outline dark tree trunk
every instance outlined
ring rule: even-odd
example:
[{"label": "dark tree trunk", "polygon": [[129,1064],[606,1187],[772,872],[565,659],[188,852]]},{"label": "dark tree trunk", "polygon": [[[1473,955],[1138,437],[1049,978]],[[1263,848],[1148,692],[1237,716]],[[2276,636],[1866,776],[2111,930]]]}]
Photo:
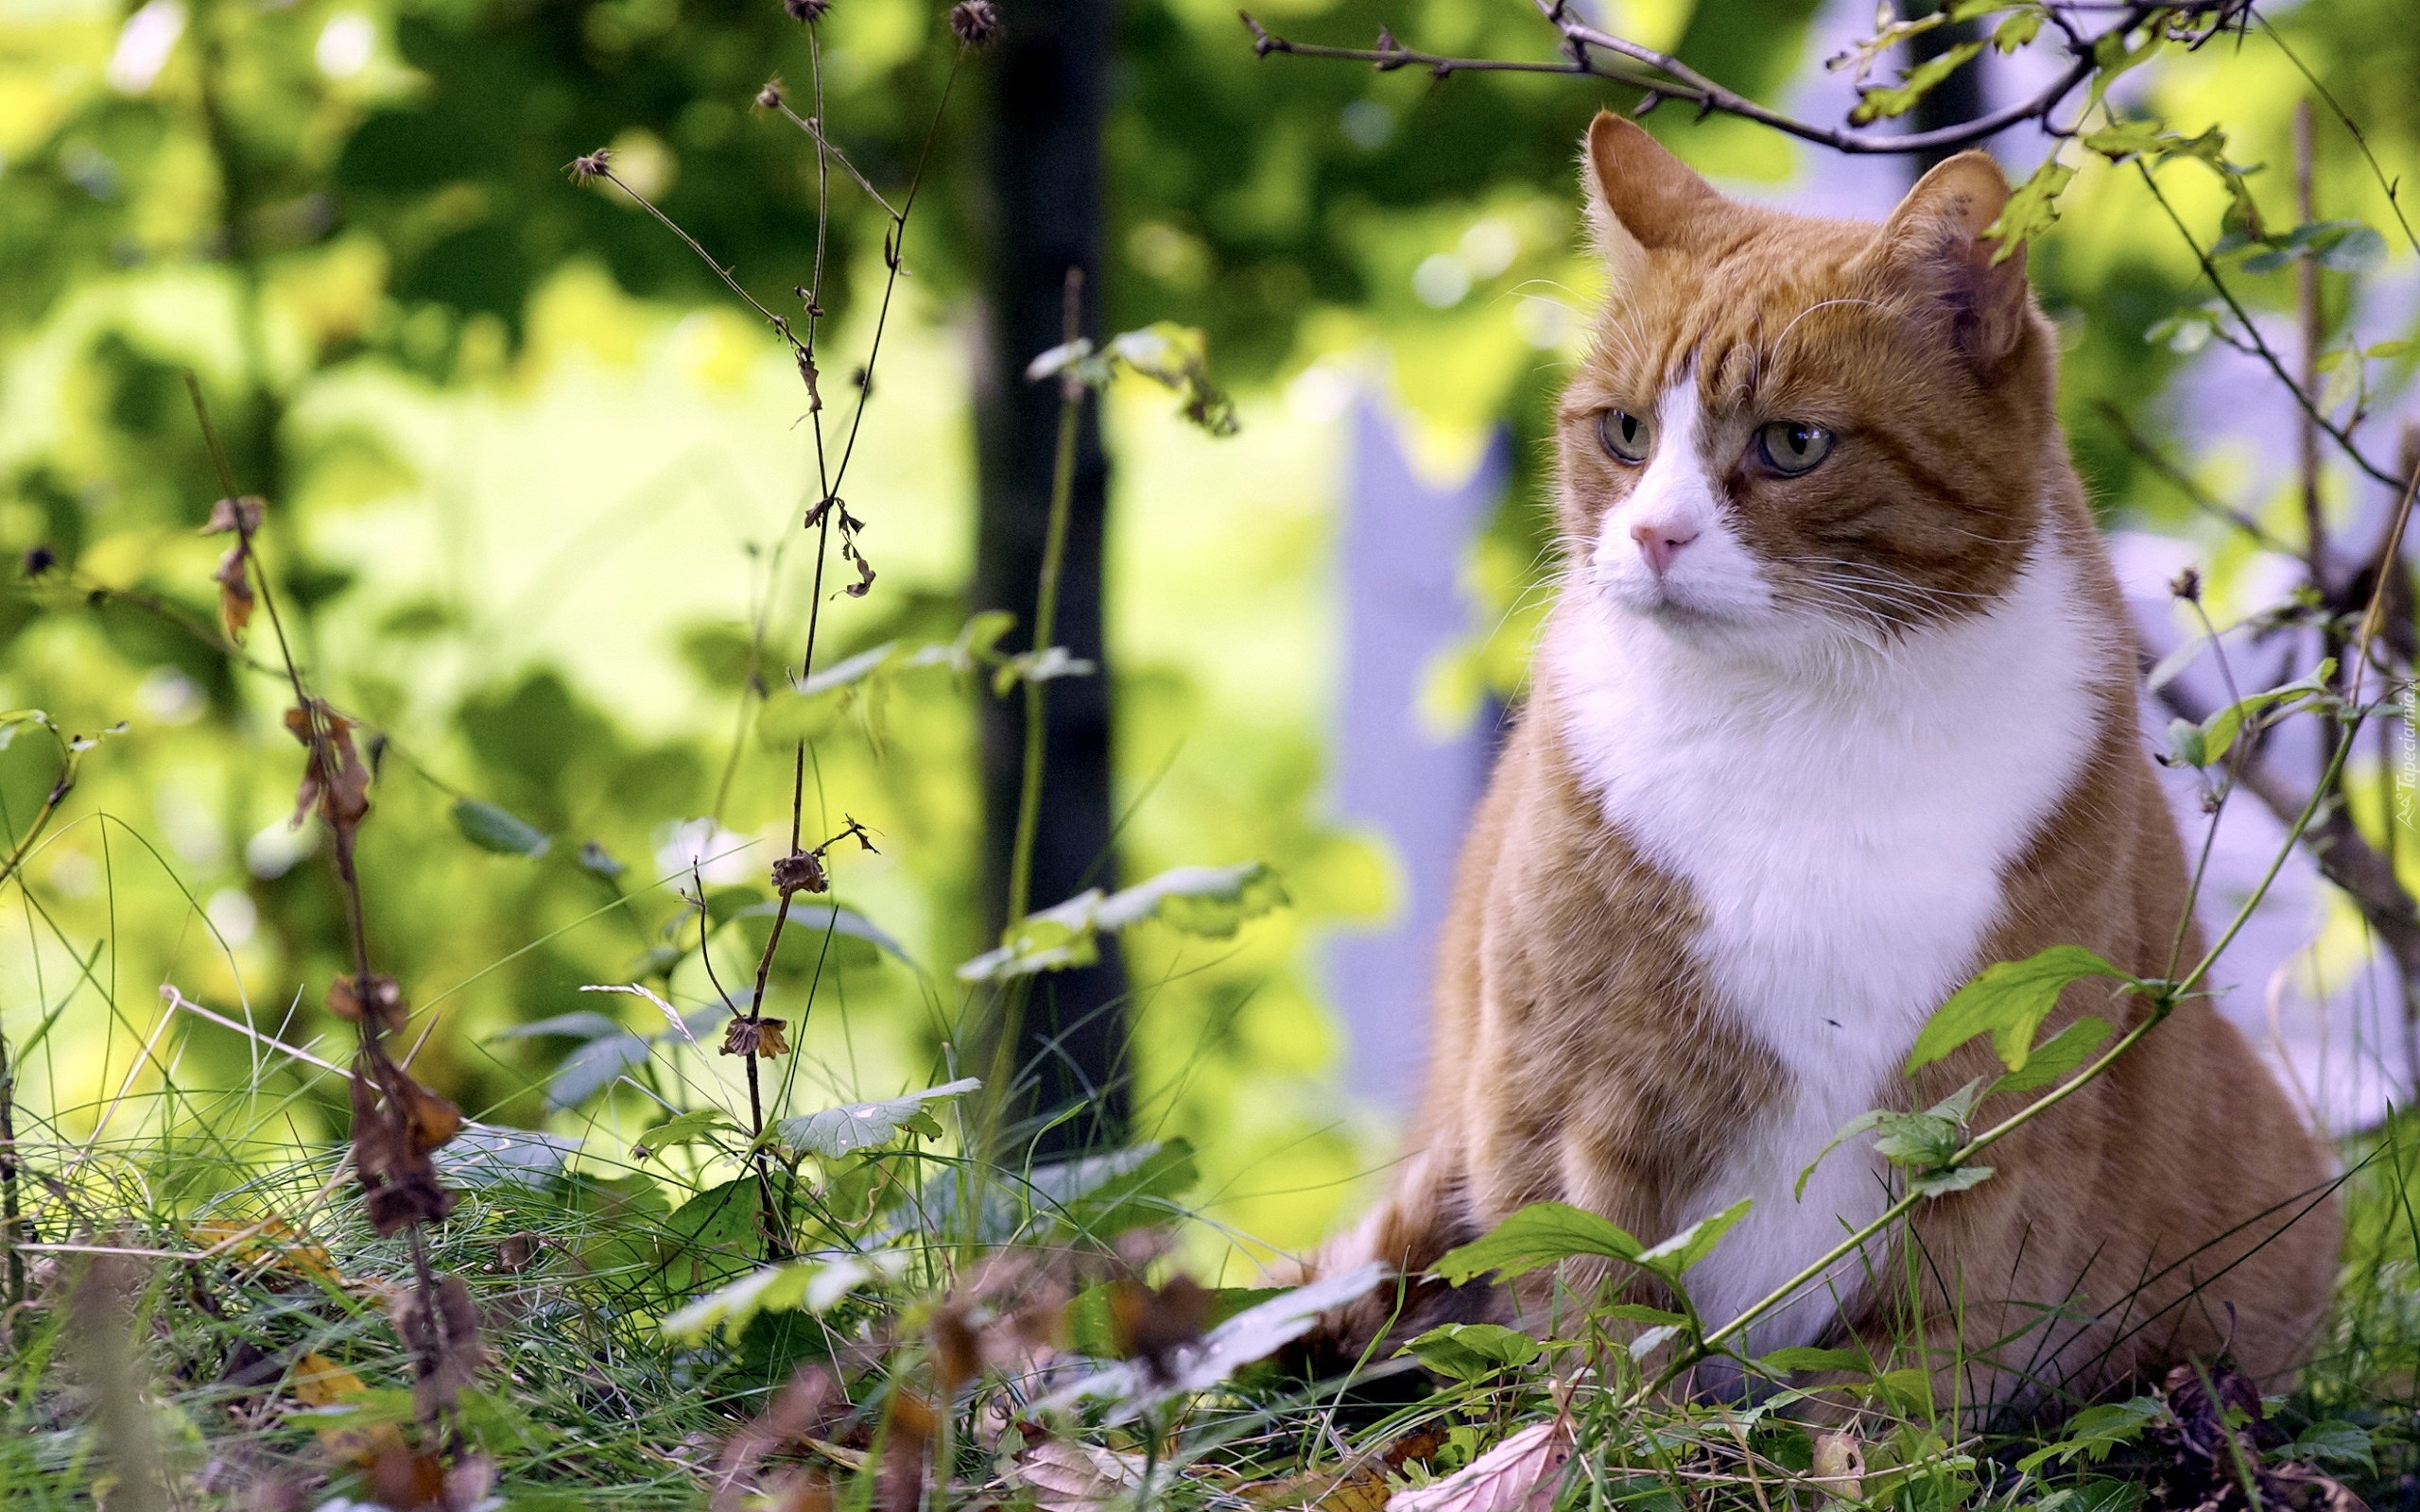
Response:
[{"label": "dark tree trunk", "polygon": [[[1923,132],[1962,125],[1984,113],[1982,81],[1985,60],[1993,52],[1988,46],[1922,96],[1910,115],[1910,130]],[[1910,69],[1939,57],[1954,46],[1976,38],[1978,23],[1972,20],[1943,25],[1918,35],[1908,42]],[[1966,148],[1930,149],[1914,155],[1913,172],[1918,176]],[[1928,3],[1909,8],[1910,16],[1926,14],[1939,7]]]},{"label": "dark tree trunk", "polygon": [[[1070,266],[1083,272],[1082,328],[1099,340],[1103,221],[1101,146],[1113,40],[1113,0],[1006,0],[1003,34],[985,60],[990,90],[985,169],[990,249],[987,321],[976,391],[980,499],[975,604],[1017,616],[1010,645],[1028,644],[1044,549],[1058,424],[1059,385],[1027,383],[1025,365],[1062,339],[1063,287]],[[1087,404],[1080,427],[1073,498],[1054,639],[1100,672],[1047,684],[1046,775],[1028,897],[1039,909],[1094,885],[1114,885],[1110,695],[1102,636],[1102,557],[1107,481],[1095,405]],[[1096,967],[1037,976],[1022,1022],[1015,1062],[1033,1089],[1020,1112],[1079,1111],[1045,1142],[1061,1150],[1116,1139],[1123,1124],[1123,973],[1111,940]],[[995,934],[1007,902],[1025,739],[1023,698],[1014,696],[983,703],[981,736],[984,799],[983,910]]]}]

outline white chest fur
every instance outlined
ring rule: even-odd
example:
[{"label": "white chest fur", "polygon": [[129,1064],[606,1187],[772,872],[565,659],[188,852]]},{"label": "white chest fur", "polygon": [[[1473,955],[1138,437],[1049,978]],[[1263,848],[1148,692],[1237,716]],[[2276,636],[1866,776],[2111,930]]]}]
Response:
[{"label": "white chest fur", "polygon": [[[1888,661],[1831,657],[1755,665],[1737,648],[1697,644],[1574,585],[1561,609],[1545,686],[1570,748],[1611,821],[1654,864],[1689,883],[1706,916],[1702,961],[1725,1008],[1775,1053],[1792,1075],[1786,1102],[1739,1133],[1728,1168],[1691,1204],[1690,1219],[1752,1197],[1751,1213],[1691,1275],[1691,1295],[1708,1322],[1725,1321],[1822,1255],[1885,1204],[1880,1171],[1870,1154],[1843,1148],[1792,1198],[1796,1177],[1843,1123],[1881,1101],[1924,1021],[1970,972],[2000,902],[1999,876],[2074,780],[2098,715],[2090,682],[2103,662],[2100,637],[2081,611],[2066,554],[2045,547],[1989,612],[1902,638]],[[1750,1331],[1756,1352],[1812,1340],[1863,1279],[1854,1257],[1800,1301]]]}]

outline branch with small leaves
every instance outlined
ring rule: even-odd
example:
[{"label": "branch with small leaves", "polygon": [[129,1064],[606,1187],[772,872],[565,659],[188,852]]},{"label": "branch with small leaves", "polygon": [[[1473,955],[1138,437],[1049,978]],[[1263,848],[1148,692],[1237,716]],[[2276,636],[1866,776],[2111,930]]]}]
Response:
[{"label": "branch with small leaves", "polygon": [[2008,53],[2034,44],[2048,25],[2066,57],[2050,79],[2032,94],[1968,122],[1927,131],[1897,133],[1821,125],[1772,110],[1716,81],[1676,58],[1592,25],[1571,0],[1534,0],[1541,18],[1555,35],[1557,58],[1503,59],[1440,54],[1408,46],[1383,27],[1374,46],[1365,48],[1302,43],[1271,33],[1248,12],[1238,12],[1258,58],[1281,55],[1367,62],[1381,73],[1419,66],[1441,81],[1461,73],[1522,72],[1599,78],[1643,92],[1634,115],[1645,115],[1669,100],[1695,108],[1699,119],[1717,113],[1736,116],[1842,153],[1875,155],[1940,153],[1973,145],[2030,121],[2059,136],[2073,131],[2054,119],[2079,92],[2127,52],[2127,38],[2149,26],[2164,38],[2194,47],[2244,20],[2249,0],[2191,0],[2180,5],[2126,4],[2106,25],[2091,26],[2108,7],[2054,0],[1959,0],[1930,16],[1888,24],[1833,61],[1833,67],[1853,69],[1860,80],[1860,100],[1850,118],[1855,127],[1904,114],[1985,44],[1960,43],[1892,85],[1864,84],[1864,73],[1883,52],[1920,31],[2000,11],[2009,11],[1990,43]]}]

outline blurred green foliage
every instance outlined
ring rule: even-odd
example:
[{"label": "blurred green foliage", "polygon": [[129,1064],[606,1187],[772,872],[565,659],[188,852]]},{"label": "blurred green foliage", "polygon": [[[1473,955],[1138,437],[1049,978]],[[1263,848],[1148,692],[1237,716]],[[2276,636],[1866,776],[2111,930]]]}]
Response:
[{"label": "blurred green foliage", "polygon": [[[569,182],[563,165],[598,146],[770,309],[796,312],[816,236],[814,155],[797,129],[750,101],[776,75],[797,102],[821,79],[832,136],[878,187],[904,185],[938,112],[935,157],[850,496],[881,577],[870,597],[826,604],[823,656],[959,634],[971,531],[965,303],[981,229],[982,56],[955,62],[938,3],[839,0],[813,39],[772,0],[19,0],[0,22],[0,542],[55,558],[0,593],[0,706],[40,706],[76,731],[122,722],[0,909],[0,1029],[41,1049],[23,1074],[26,1100],[89,1132],[121,1089],[238,1079],[254,1050],[231,1031],[160,1018],[160,981],[298,1043],[330,1031],[319,997],[344,959],[338,907],[312,831],[287,827],[302,752],[281,727],[282,683],[216,646],[207,507],[219,491],[182,391],[191,368],[228,433],[238,478],[270,501],[266,543],[298,651],[322,690],[381,731],[379,779],[362,851],[374,959],[406,985],[422,1071],[479,1117],[623,1141],[651,1114],[639,1086],[553,1114],[542,1095],[564,1042],[502,1030],[582,1008],[656,1033],[651,1008],[578,988],[643,977],[699,927],[674,891],[695,855],[717,913],[712,977],[744,980],[787,797],[786,747],[753,728],[751,688],[795,653],[805,625],[803,397],[788,359],[688,250],[610,186]],[[1578,243],[1573,144],[1609,90],[1548,77],[1390,75],[1253,55],[1222,0],[1137,0],[1122,8],[1112,168],[1114,330],[1168,318],[1205,330],[1215,373],[1243,400],[1239,442],[1199,437],[1147,386],[1113,394],[1112,604],[1130,878],[1183,864],[1270,863],[1294,904],[1221,943],[1140,928],[1130,941],[1146,1129],[1196,1143],[1222,1220],[1284,1243],[1316,1234],[1375,1148],[1325,1090],[1334,1045],[1314,976],[1320,935],[1391,906],[1387,857],[1324,816],[1341,397],[1366,385],[1416,417],[1423,460],[1450,471],[1507,424],[1518,465],[1473,556],[1470,648],[1435,679],[1464,716],[1520,684],[1548,538],[1539,497],[1549,404],[1597,279]],[[838,852],[836,890],[916,963],[849,939],[820,968],[812,933],[775,963],[774,1007],[805,1026],[794,1108],[927,1085],[956,1030],[956,964],[974,954],[974,680],[927,669],[855,702],[815,735],[809,840],[862,818],[881,852]],[[2087,165],[2033,261],[2036,282],[2069,338],[2066,405],[2091,484],[2109,510],[2177,525],[2188,512],[2100,418],[2111,401],[2157,432],[2157,397],[2186,358],[2143,335],[2204,295],[2130,171]],[[2388,178],[2420,167],[2420,37],[2390,0],[2336,0],[2283,12],[2274,25],[2359,122]],[[2223,121],[2236,162],[2282,163],[2301,76],[2261,30],[2161,64],[2144,96],[2186,130]],[[1620,22],[1730,81],[1772,95],[1810,65],[1807,0],[1633,0]],[[1355,43],[1384,24],[1440,51],[1539,56],[1546,39],[1527,4],[1288,0],[1270,22]],[[1812,152],[1744,124],[1661,112],[1651,124],[1706,171],[1760,193],[1824,172]],[[835,178],[832,377],[869,342],[884,219]],[[2322,132],[2322,214],[2394,222],[2350,137]],[[0,820],[15,834],[54,780],[44,742],[0,749]],[[463,799],[492,804],[550,837],[542,856],[474,842],[455,818]],[[713,1096],[722,1066],[669,1055],[639,1079],[680,1107]],[[2215,235],[2223,191],[2177,168],[2164,177],[2193,224]],[[2191,459],[2221,484],[2285,437]],[[694,953],[667,984],[684,1008],[718,995]],[[2273,168],[2252,179],[2264,207],[2290,225],[2290,187]],[[308,1098],[289,1109],[300,1133],[327,1133],[340,1113]],[[2243,281],[2274,308],[2290,294],[2282,272]]]}]

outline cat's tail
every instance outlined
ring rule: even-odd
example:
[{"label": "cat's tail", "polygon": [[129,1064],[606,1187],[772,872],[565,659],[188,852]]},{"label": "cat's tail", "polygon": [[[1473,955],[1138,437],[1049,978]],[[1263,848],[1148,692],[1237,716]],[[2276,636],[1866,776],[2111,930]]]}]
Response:
[{"label": "cat's tail", "polygon": [[1313,1379],[1329,1379],[1391,1364],[1407,1342],[1442,1324],[1496,1321],[1509,1310],[1500,1289],[1476,1280],[1454,1287],[1429,1273],[1439,1257],[1479,1235],[1459,1178],[1439,1156],[1422,1151],[1407,1158],[1385,1197],[1352,1228],[1278,1273],[1280,1281],[1299,1283],[1342,1274],[1374,1261],[1382,1266],[1380,1278],[1365,1294],[1329,1312],[1304,1343],[1297,1367]]}]

